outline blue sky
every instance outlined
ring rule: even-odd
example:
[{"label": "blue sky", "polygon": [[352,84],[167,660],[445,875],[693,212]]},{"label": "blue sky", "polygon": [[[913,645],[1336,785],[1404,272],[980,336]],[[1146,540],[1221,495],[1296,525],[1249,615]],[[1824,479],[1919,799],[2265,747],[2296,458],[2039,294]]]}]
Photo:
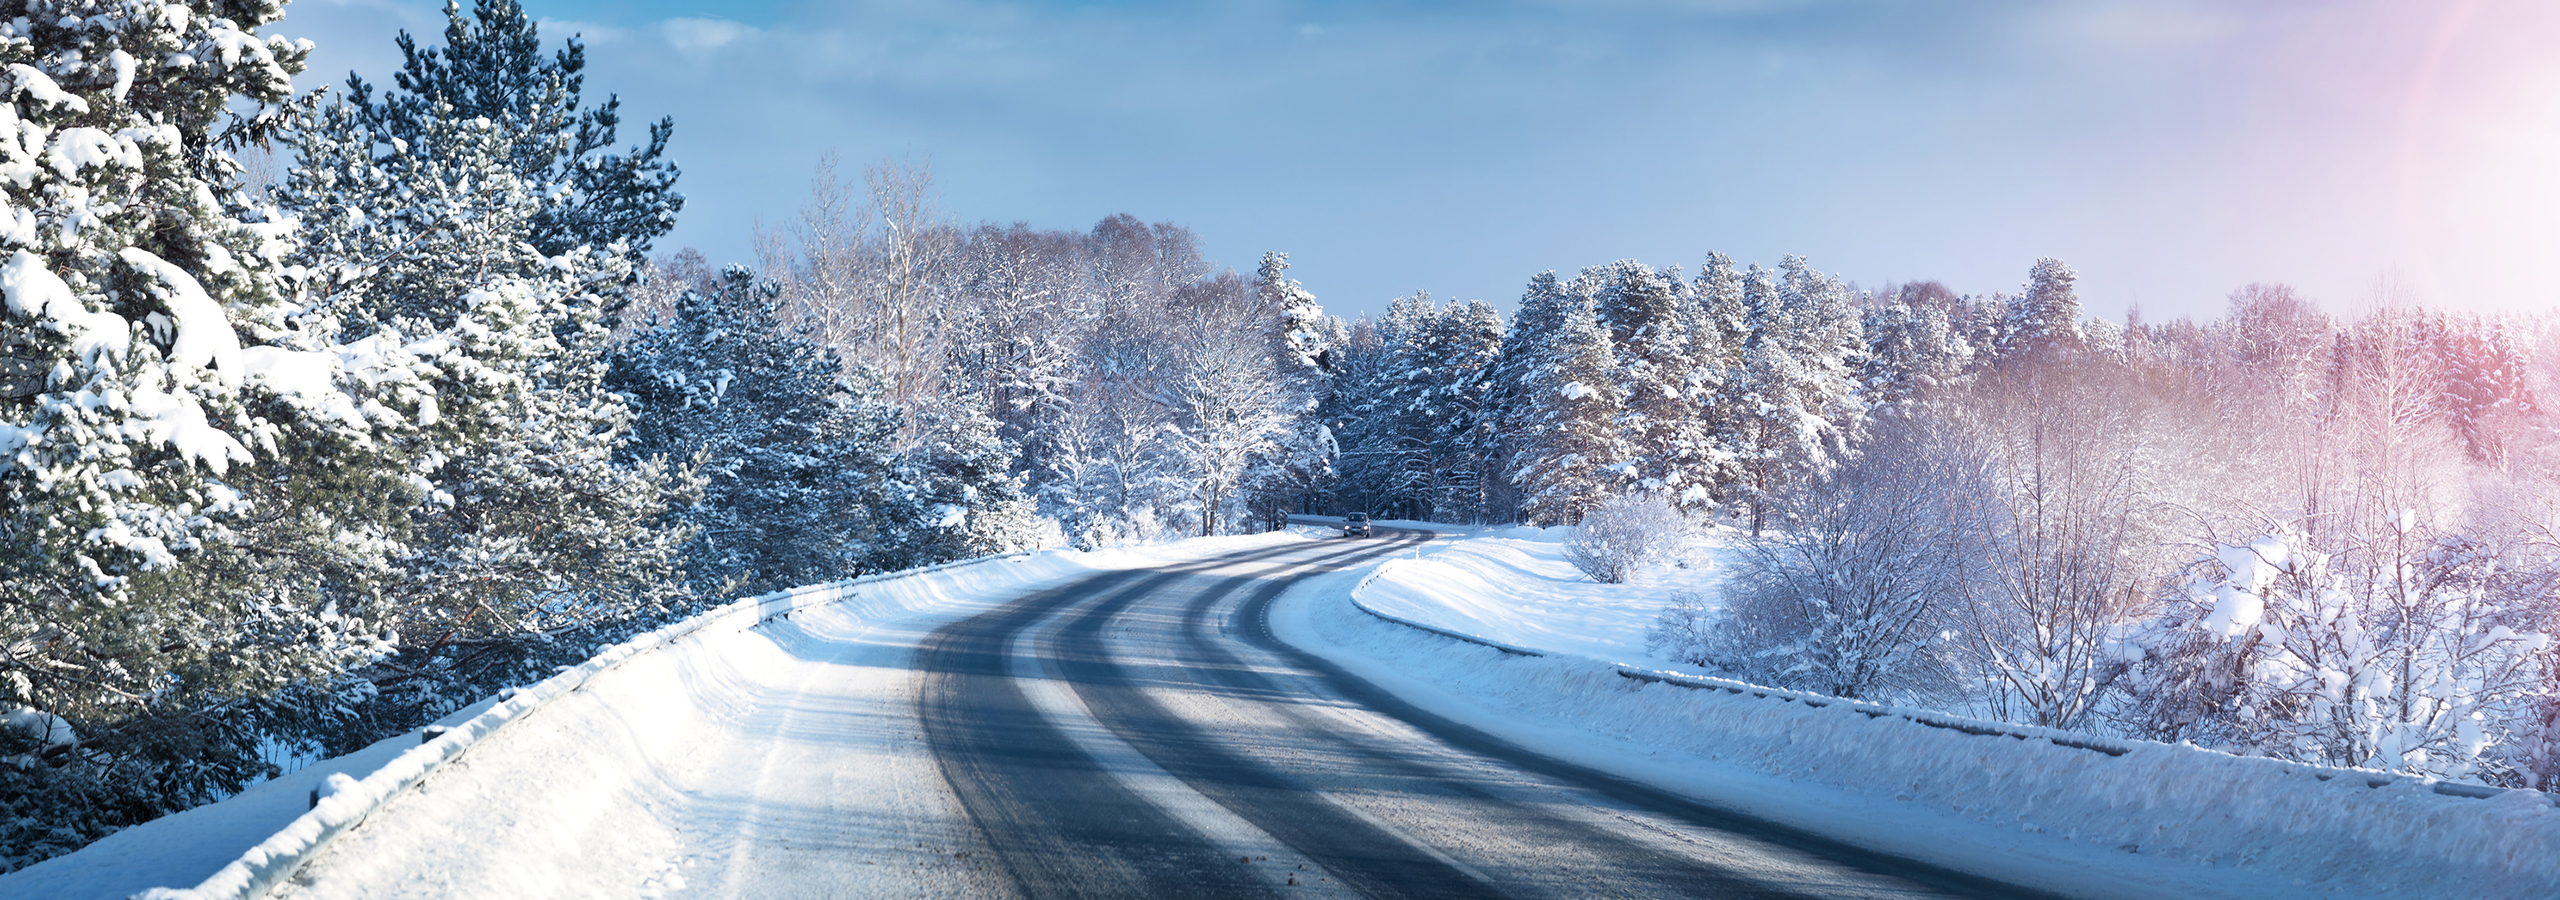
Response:
[{"label": "blue sky", "polygon": [[[720,262],[751,260],[755,226],[787,227],[805,201],[815,164],[831,151],[850,169],[891,156],[930,161],[949,216],[1080,229],[1115,211],[1194,227],[1218,262],[1247,270],[1266,248],[1291,252],[1295,275],[1338,313],[1374,312],[1399,293],[1512,302],[1530,275],[1631,257],[1692,270],[1709,250],[1771,265],[1790,252],[1866,286],[1928,277],[1969,293],[2013,289],[2040,255],[2073,262],[2093,313],[2211,317],[2248,281],[2289,281],[2339,311],[2368,305],[2382,282],[2402,297],[2468,309],[2560,306],[2560,53],[2560,4],[2523,0],[2202,3],[2185,0],[1622,0],[1452,3],[528,2],[552,40],[579,32],[589,45],[589,94],[619,93],[632,120],[673,116],[688,210],[664,248],[693,245]],[[398,28],[436,39],[440,3],[399,0],[299,0],[277,32],[321,43],[305,85],[339,82],[350,68],[387,81]]]}]

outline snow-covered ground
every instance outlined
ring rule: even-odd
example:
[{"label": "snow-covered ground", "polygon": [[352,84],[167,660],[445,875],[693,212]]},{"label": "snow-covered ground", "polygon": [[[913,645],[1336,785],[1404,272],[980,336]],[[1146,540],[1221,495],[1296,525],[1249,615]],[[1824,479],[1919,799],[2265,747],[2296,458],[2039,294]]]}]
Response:
[{"label": "snow-covered ground", "polygon": [[1560,545],[1572,529],[1519,527],[1478,530],[1416,524],[1470,537],[1462,543],[1386,564],[1385,573],[1360,593],[1361,602],[1379,612],[1506,644],[1651,667],[1672,665],[1646,649],[1644,635],[1677,593],[1690,592],[1712,600],[1724,574],[1724,558],[1734,546],[1728,532],[1705,534],[1696,553],[1640,572],[1625,585],[1592,583],[1561,556]]},{"label": "snow-covered ground", "polygon": [[[376,848],[435,853],[457,861],[451,883],[402,885],[414,896],[589,896],[607,884],[606,895],[672,893],[704,859],[681,839],[722,825],[687,821],[678,810],[738,779],[720,750],[739,729],[804,727],[798,723],[760,720],[747,698],[760,691],[832,692],[830,715],[869,707],[879,722],[832,738],[862,745],[830,748],[868,761],[863,766],[823,768],[829,789],[891,805],[857,843],[910,864],[884,867],[877,897],[969,892],[936,851],[934,834],[958,826],[957,810],[938,808],[900,779],[939,779],[930,759],[891,713],[904,704],[902,664],[921,634],[1031,591],[1103,570],[1141,568],[1302,538],[1300,534],[1205,539],[1093,553],[1046,552],[872,582],[798,611],[782,627],[748,628],[760,616],[738,615],[631,657],[571,691],[539,703],[482,739],[493,746],[460,755],[420,788],[397,793],[369,823],[320,851],[342,884],[284,886],[277,895],[381,896],[367,875],[389,873],[402,859],[369,866],[363,857]],[[312,790],[325,785],[354,799],[431,757],[414,731],[255,786],[235,797],[122,831],[77,852],[0,876],[0,897],[119,900],[149,889],[211,887],[221,897],[260,856],[297,852],[321,826],[309,805]],[[508,860],[567,853],[595,883],[550,884],[521,880],[556,865],[511,865]],[[796,630],[855,637],[863,659],[813,660],[794,652],[836,641],[793,641]],[[804,685],[813,670],[843,671],[872,674],[845,684]],[[441,724],[460,725],[491,710],[495,699],[456,713]]]},{"label": "snow-covered ground", "polygon": [[[1969,734],[1835,705],[1817,708],[1785,700],[1632,681],[1609,663],[1668,667],[1645,653],[1642,634],[1674,591],[1713,585],[1719,554],[1713,546],[1683,569],[1653,571],[1623,587],[1592,584],[1562,559],[1558,534],[1507,530],[1463,536],[1369,570],[1310,579],[1284,599],[1272,614],[1275,633],[1429,708],[1546,753],[1684,792],[1704,800],[1900,855],[1937,861],[2017,883],[2080,895],[2135,897],[2550,897],[2560,892],[2560,814],[2543,795],[2520,791],[2489,800],[2441,796],[2405,780],[2376,790],[2351,774],[2323,781],[2308,767],[2151,743],[2118,757],[2044,741]],[[1345,602],[1356,587],[1362,604],[1397,618],[1556,655],[1515,657],[1386,623]]]}]

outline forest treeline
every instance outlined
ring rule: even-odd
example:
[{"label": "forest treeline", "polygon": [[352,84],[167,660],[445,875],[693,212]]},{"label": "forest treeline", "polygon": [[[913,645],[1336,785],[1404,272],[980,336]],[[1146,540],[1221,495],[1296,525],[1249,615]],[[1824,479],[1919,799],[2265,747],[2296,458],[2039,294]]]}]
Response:
[{"label": "forest treeline", "polygon": [[2392,308],[2340,322],[2281,287],[2246,288],[2219,322],[2118,325],[2083,317],[2067,265],[2040,260],[2018,293],[1968,298],[1927,283],[1864,292],[1791,256],[1772,269],[1709,255],[1694,274],[1627,261],[1532,278],[1509,320],[1487,303],[1401,298],[1375,320],[1330,317],[1272,252],[1248,276],[1212,264],[1187,229],[1117,214],[1079,232],[946,221],[921,166],[824,167],[799,222],[759,235],[756,266],[716,266],[693,251],[651,254],[683,208],[665,120],[624,146],[617,104],[586,102],[578,43],[547,47],[511,0],[456,9],[440,44],[403,37],[394,81],[294,93],[310,45],[267,35],[280,3],[82,1],[0,3],[0,293],[0,869],[21,867],[134,823],[225,796],[297,762],[356,749],[587,657],[599,646],[747,593],[1012,550],[1269,530],[1294,511],[1570,525],[1624,498],[1645,498],[1755,535],[1727,612],[1674,611],[1661,633],[1672,652],[1756,680],[2286,756],[2547,785],[2553,571],[2543,324]]}]

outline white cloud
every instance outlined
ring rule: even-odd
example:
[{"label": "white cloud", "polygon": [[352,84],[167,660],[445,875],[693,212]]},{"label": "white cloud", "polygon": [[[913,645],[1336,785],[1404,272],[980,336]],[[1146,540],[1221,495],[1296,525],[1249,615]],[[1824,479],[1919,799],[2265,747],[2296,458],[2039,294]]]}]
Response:
[{"label": "white cloud", "polygon": [[734,21],[714,18],[681,17],[661,21],[657,27],[660,34],[678,53],[690,60],[699,61],[726,46],[756,34],[756,29]]},{"label": "white cloud", "polygon": [[553,42],[574,35],[583,43],[590,46],[613,44],[630,36],[625,30],[606,25],[578,20],[545,18],[536,21],[538,35],[547,42]]},{"label": "white cloud", "polygon": [[2069,56],[2093,52],[2129,56],[2211,49],[2244,33],[2247,17],[2240,11],[2213,4],[2170,0],[2093,0],[2089,2],[2056,3],[2029,11],[2019,19],[2027,40],[2048,44],[2060,55]]}]

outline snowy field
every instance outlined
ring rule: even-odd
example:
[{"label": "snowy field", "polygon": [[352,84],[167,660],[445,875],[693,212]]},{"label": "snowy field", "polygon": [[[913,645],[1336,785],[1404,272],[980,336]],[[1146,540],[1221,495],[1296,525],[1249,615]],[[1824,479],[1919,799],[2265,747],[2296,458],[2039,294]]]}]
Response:
[{"label": "snowy field", "polygon": [[[956,810],[932,805],[939,792],[911,790],[903,781],[940,778],[910,727],[905,672],[916,639],[951,621],[992,608],[1016,596],[1102,570],[1143,568],[1301,538],[1301,533],[1206,539],[1092,553],[1049,551],[876,581],[794,612],[788,622],[748,629],[760,615],[735,615],[625,660],[573,691],[515,702],[531,707],[417,788],[388,799],[380,813],[318,852],[340,878],[327,886],[283,885],[274,896],[589,896],[595,883],[638,883],[645,897],[678,892],[690,871],[720,867],[756,853],[744,840],[710,860],[685,835],[720,832],[747,818],[740,809],[709,813],[729,821],[700,821],[699,798],[735,796],[742,802],[791,792],[785,785],[736,783],[740,771],[760,779],[815,777],[815,793],[877,800],[880,808],[848,811],[877,824],[847,837],[847,847],[884,859],[876,896],[968,895],[969,889],[936,850],[944,833],[967,825]],[[127,829],[83,849],[0,877],[0,897],[60,900],[119,900],[153,888],[209,888],[166,896],[235,896],[251,861],[302,851],[327,818],[364,814],[355,804],[436,755],[412,732],[252,787],[234,798]],[[831,732],[829,753],[849,753],[865,763],[799,772],[785,762],[731,759],[721,749],[756,729],[808,729],[810,723],[769,716],[749,702],[776,690],[807,697],[819,716],[849,716],[856,726]],[[418,852],[450,860],[448,883],[391,885],[366,879],[415,865]],[[853,637],[859,659],[810,659],[802,652],[838,641],[794,639],[801,632]],[[544,883],[562,858],[580,860],[581,883]],[[810,674],[849,667],[864,675],[844,684],[807,684]],[[442,724],[462,725],[498,705],[494,699],[456,713]],[[308,808],[314,787],[344,795]]]},{"label": "snowy field", "polygon": [[[2488,800],[2441,796],[2409,781],[2371,789],[2351,774],[2323,781],[2308,767],[2167,745],[2139,744],[2121,757],[2034,740],[1970,734],[1829,706],[1631,681],[1609,663],[1668,668],[1645,653],[1642,634],[1673,591],[1713,585],[1720,549],[1712,546],[1683,569],[1656,569],[1622,587],[1591,584],[1562,559],[1557,533],[1512,529],[1447,540],[1374,569],[1312,579],[1274,608],[1274,632],[1420,704],[1543,752],[1691,794],[1704,800],[1900,855],[1930,859],[2016,883],[2079,895],[2118,897],[2551,897],[2560,881],[2560,814],[2543,794],[2516,792]],[[1514,657],[1383,622],[1345,602],[1356,587],[1361,603],[1389,615],[1556,656]]]}]

